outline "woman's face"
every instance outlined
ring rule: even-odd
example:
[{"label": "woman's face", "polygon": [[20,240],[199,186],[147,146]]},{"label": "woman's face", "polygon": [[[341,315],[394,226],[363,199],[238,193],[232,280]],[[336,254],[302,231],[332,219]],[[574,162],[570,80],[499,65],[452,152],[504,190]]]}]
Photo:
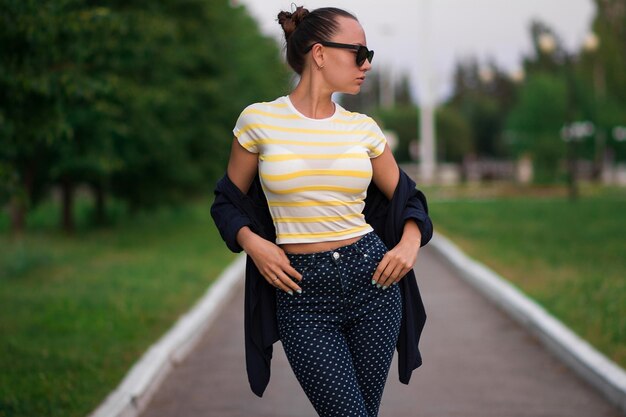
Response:
[{"label": "woman's face", "polygon": [[[365,73],[371,69],[371,63],[366,59],[359,67],[356,62],[356,50],[331,47],[324,46],[324,67],[322,72],[326,81],[333,92],[338,92],[350,94],[356,94],[360,92],[361,86],[365,79]],[[339,29],[330,40],[331,42],[367,46],[364,30],[356,20],[344,17],[337,17]]]}]

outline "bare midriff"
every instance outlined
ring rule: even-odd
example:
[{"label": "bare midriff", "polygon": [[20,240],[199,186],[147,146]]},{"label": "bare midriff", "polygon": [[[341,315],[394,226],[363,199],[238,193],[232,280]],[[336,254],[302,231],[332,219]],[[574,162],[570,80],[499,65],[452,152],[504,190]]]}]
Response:
[{"label": "bare midriff", "polygon": [[297,254],[304,254],[320,252],[331,250],[354,243],[364,236],[358,236],[351,238],[342,240],[308,243],[299,243],[281,244],[280,246],[286,253]]}]

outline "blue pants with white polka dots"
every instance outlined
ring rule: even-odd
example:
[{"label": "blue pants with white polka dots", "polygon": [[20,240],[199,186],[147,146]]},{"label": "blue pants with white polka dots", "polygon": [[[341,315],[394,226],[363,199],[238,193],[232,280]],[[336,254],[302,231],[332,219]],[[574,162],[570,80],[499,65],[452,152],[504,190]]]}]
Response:
[{"label": "blue pants with white polka dots", "polygon": [[303,291],[292,296],[277,288],[277,314],[279,333],[284,350],[296,377],[320,417],[376,417],[399,333],[402,309],[399,285],[393,285],[384,290],[371,283],[373,272],[387,250],[383,242],[373,231],[354,243],[334,250],[310,254],[287,254],[293,267],[302,274],[303,278],[299,284]]}]

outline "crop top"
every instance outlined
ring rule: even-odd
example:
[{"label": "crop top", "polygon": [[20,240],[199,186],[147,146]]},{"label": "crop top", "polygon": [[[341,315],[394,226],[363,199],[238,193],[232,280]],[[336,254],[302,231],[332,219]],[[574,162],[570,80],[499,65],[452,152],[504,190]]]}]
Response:
[{"label": "crop top", "polygon": [[370,159],[379,156],[384,150],[386,140],[380,128],[373,119],[365,115],[347,111],[336,103],[334,115],[323,119],[312,119],[301,114],[293,105],[287,95],[270,102],[256,103],[244,109],[238,119],[233,132],[239,143],[248,151],[259,155],[259,175],[276,231],[276,244],[314,242],[340,240],[363,235],[373,230],[362,214],[366,192],[372,178],[372,167]]}]

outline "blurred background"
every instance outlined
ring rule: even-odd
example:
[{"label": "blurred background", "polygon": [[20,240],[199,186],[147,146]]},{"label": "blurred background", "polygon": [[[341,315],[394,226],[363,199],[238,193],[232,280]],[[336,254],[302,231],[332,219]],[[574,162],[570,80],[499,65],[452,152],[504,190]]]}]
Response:
[{"label": "blurred background", "polygon": [[[226,167],[235,120],[245,105],[287,94],[296,81],[284,62],[283,43],[275,15],[292,7],[290,2],[270,0],[154,0],[150,1],[0,0],[0,375],[0,416],[79,416],[92,411],[119,382],[135,360],[186,311],[234,256],[227,251],[209,217],[213,186]],[[436,231],[448,235],[468,253],[498,271],[622,367],[626,365],[626,57],[626,0],[477,1],[439,0],[310,2],[303,4],[310,9],[332,5],[354,12],[365,28],[369,47],[377,52],[361,95],[335,97],[344,107],[372,115],[386,131],[397,160],[427,194]]]}]

